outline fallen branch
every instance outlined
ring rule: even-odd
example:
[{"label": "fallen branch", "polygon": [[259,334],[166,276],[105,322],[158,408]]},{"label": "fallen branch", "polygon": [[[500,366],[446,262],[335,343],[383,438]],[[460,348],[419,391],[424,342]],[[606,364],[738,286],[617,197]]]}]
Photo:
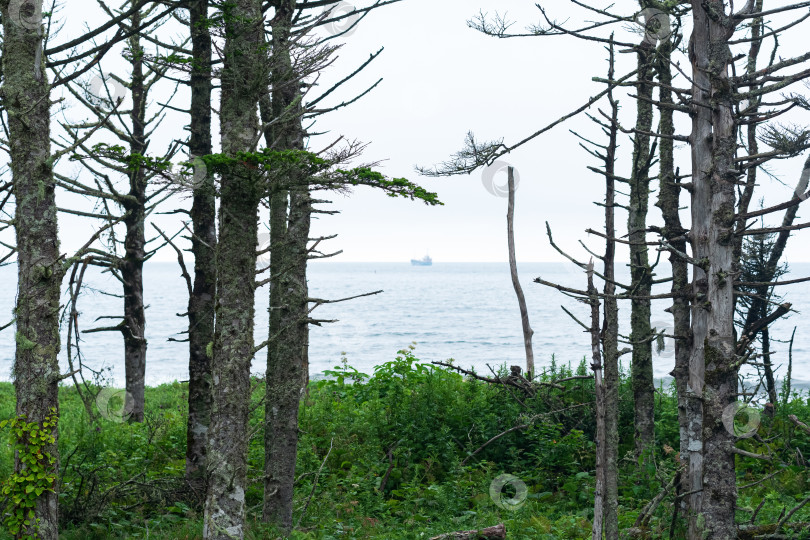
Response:
[{"label": "fallen branch", "polygon": [[810,426],[807,425],[801,422],[796,415],[789,415],[789,418],[794,424],[805,432],[809,434],[810,434]]},{"label": "fallen branch", "polygon": [[431,538],[430,540],[476,540],[480,539],[487,540],[506,540],[506,530],[504,524],[498,524],[498,525],[478,530],[458,531],[439,535]]}]

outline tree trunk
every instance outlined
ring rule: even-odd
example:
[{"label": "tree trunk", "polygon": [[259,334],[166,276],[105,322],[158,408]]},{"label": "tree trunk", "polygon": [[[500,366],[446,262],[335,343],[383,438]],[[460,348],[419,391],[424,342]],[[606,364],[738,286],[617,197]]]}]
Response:
[{"label": "tree trunk", "polygon": [[[4,79],[2,89],[8,124],[12,179],[16,205],[14,221],[17,242],[18,284],[16,311],[16,349],[13,373],[16,401],[16,414],[25,416],[27,422],[42,422],[53,409],[58,411],[58,391],[59,367],[57,357],[60,347],[59,321],[60,287],[64,272],[59,247],[55,190],[50,151],[50,86],[46,74],[43,47],[43,28],[41,24],[32,25],[19,23],[20,18],[29,22],[35,17],[41,18],[43,0],[33,0],[22,5],[23,13],[10,13],[12,7],[7,0],[1,2],[3,30],[2,71]],[[58,536],[58,487],[54,485],[54,492],[45,491],[37,500],[34,514],[39,526],[31,525],[24,532],[44,540],[56,540]],[[56,443],[44,447],[56,460],[49,473],[58,475],[58,448]],[[15,458],[15,471],[21,473],[26,467]],[[55,426],[49,431],[56,441],[58,434]]]},{"label": "tree trunk", "polygon": [[507,229],[509,259],[511,279],[517,297],[521,315],[522,327],[526,357],[526,370],[529,381],[533,379],[535,371],[532,344],[533,331],[530,325],[527,308],[523,291],[519,281],[517,268],[514,235],[514,214],[515,192],[514,169],[511,167],[508,168],[508,196]]},{"label": "tree trunk", "polygon": [[[606,186],[605,209],[605,232],[607,237],[604,259],[604,318],[602,332],[602,344],[604,359],[605,442],[604,457],[605,491],[604,514],[604,527],[605,537],[609,540],[618,540],[619,535],[618,522],[618,451],[619,445],[618,426],[619,378],[618,357],[618,304],[615,295],[615,221],[615,164],[617,144],[619,107],[611,89],[608,96],[611,107],[611,121],[609,129],[609,140],[605,155],[605,174]],[[613,43],[610,45],[610,66],[608,79],[613,81],[615,57]]]},{"label": "tree trunk", "polygon": [[[296,187],[291,190],[275,192],[271,198],[270,232],[271,236],[269,344],[267,354],[265,420],[265,488],[262,519],[274,523],[287,532],[292,528],[293,494],[298,438],[298,416],[301,396],[308,379],[307,351],[309,330],[307,272],[308,248],[312,203],[307,187]],[[300,106],[295,102],[300,98],[299,81],[292,61],[290,32],[296,3],[291,0],[279,0],[275,3],[276,13],[272,23],[272,97],[269,114],[266,99],[262,105],[263,122],[277,122],[266,134],[268,146],[282,150],[303,148],[303,132],[301,128]],[[294,179],[295,172],[291,172],[288,184],[302,184]]]},{"label": "tree trunk", "polygon": [[[628,239],[630,243],[631,292],[635,296],[650,296],[652,279],[646,243],[647,216],[649,202],[650,136],[643,134],[651,132],[653,119],[652,92],[653,63],[654,53],[653,46],[645,40],[638,48],[638,89],[636,129],[634,136],[633,164],[631,178],[628,217]],[[634,398],[636,454],[640,455],[654,443],[654,386],[652,364],[652,348],[650,319],[651,309],[650,300],[646,298],[633,298],[631,302],[631,340],[633,344],[631,374]]]},{"label": "tree trunk", "polygon": [[[746,70],[747,75],[753,75],[757,70],[757,61],[763,40],[764,20],[761,16],[751,21],[751,44],[749,48]],[[753,197],[757,178],[758,167],[750,167],[747,172],[746,184],[740,193],[740,200],[736,210],[740,213],[746,213]],[[746,128],[747,155],[755,155],[759,152],[757,134],[758,122],[750,122]],[[739,234],[734,237],[734,255],[735,271],[740,271],[742,264],[742,259],[744,235]],[[749,118],[753,118],[758,114],[762,97],[758,96],[750,100],[747,107],[740,103],[740,110],[748,109],[746,112]],[[764,5],[764,0],[755,0],[755,12],[761,12]],[[737,232],[740,233],[748,224],[744,221],[737,223]]]},{"label": "tree trunk", "polygon": [[767,325],[761,332],[762,345],[763,365],[766,383],[766,388],[769,398],[771,404],[775,407],[777,406],[778,400],[771,360],[770,340],[769,329]]},{"label": "tree trunk", "polygon": [[[733,20],[725,14],[725,2],[715,1],[708,5],[700,0],[692,0],[693,32],[690,44],[693,84],[693,124],[691,137],[693,182],[692,203],[692,239],[694,256],[702,267],[695,270],[695,305],[692,325],[694,342],[690,359],[690,386],[696,394],[694,412],[698,412],[702,402],[702,449],[697,438],[689,441],[691,489],[702,489],[702,500],[699,505],[691,505],[690,538],[700,538],[704,534],[715,540],[730,540],[736,537],[735,513],[736,493],[735,463],[732,451],[734,436],[725,429],[722,419],[724,410],[737,399],[737,369],[735,358],[733,276],[734,261],[733,235],[735,219],[736,145],[736,127],[733,115],[733,96],[728,73],[732,56],[727,42],[733,33]],[[694,434],[692,421],[699,421],[697,416],[690,419],[690,435]],[[693,514],[699,507],[701,514],[699,519]]]},{"label": "tree trunk", "polygon": [[[205,470],[207,441],[211,410],[211,359],[208,347],[213,342],[214,330],[214,303],[216,288],[215,248],[217,240],[216,231],[215,189],[213,177],[204,169],[195,173],[191,216],[193,234],[191,250],[194,256],[194,282],[188,308],[189,328],[189,382],[186,469],[186,481],[201,493],[205,492]],[[211,69],[211,36],[207,26],[208,0],[197,0],[189,4],[189,27],[191,36],[194,62],[191,74],[191,91],[189,156],[193,161],[195,157],[208,155],[212,153],[211,113],[212,76]]]},{"label": "tree trunk", "polygon": [[[126,229],[125,242],[125,254],[120,265],[124,294],[124,323],[122,327],[125,349],[125,367],[126,389],[132,400],[132,409],[129,420],[133,422],[143,422],[145,401],[144,396],[147,342],[145,335],[146,324],[143,291],[143,270],[145,254],[145,214],[147,181],[145,171],[139,167],[129,172],[130,191],[122,203],[126,213],[124,219]],[[132,71],[130,88],[133,104],[130,116],[132,123],[130,150],[131,155],[142,155],[146,152],[145,125],[147,91],[144,84],[143,61],[139,38],[136,34],[129,41]],[[133,27],[140,25],[140,14],[136,13],[132,18]]]},{"label": "tree trunk", "polygon": [[[235,165],[221,174],[220,237],[216,250],[217,275],[216,324],[213,345],[212,378],[212,405],[207,466],[209,483],[205,503],[203,537],[207,540],[229,540],[245,538],[245,500],[250,393],[250,366],[253,355],[254,296],[258,218],[258,204],[263,192],[260,175],[248,167]],[[261,2],[257,0],[236,0],[223,8],[226,34],[221,87],[221,133],[223,154],[230,156],[253,149],[258,128],[256,109],[262,87],[265,81],[266,58],[263,52]]]},{"label": "tree trunk", "polygon": [[605,405],[602,367],[602,357],[600,347],[599,297],[593,281],[593,261],[588,266],[588,285],[587,290],[590,296],[589,301],[591,308],[591,324],[590,328],[592,351],[592,362],[591,367],[594,372],[596,413],[596,457],[595,461],[596,473],[594,496],[594,517],[592,525],[592,540],[601,540],[603,536],[604,514],[605,459],[604,452],[606,445],[605,414]]},{"label": "tree trunk", "polygon": [[[681,253],[686,253],[686,232],[680,220],[680,188],[676,173],[674,161],[674,142],[671,138],[675,133],[673,109],[666,106],[673,104],[671,63],[672,39],[668,39],[659,46],[656,68],[659,82],[659,100],[664,106],[659,108],[661,137],[659,148],[660,155],[659,196],[656,205],[661,210],[664,222],[664,228],[661,234],[671,246]],[[684,464],[688,459],[687,385],[689,370],[690,342],[690,314],[689,299],[684,297],[675,297],[669,310],[673,316],[673,333],[676,337],[674,341],[675,367],[671,374],[675,380],[678,404],[678,414],[680,441],[679,456]],[[672,293],[681,293],[689,288],[689,276],[687,261],[675,252],[670,252],[669,258],[673,280],[671,289]],[[688,500],[684,497],[683,504],[687,504]]]},{"label": "tree trunk", "polygon": [[[279,251],[285,255],[280,261],[285,267],[274,286],[283,291],[283,300],[274,310],[278,312],[280,331],[278,338],[269,344],[266,376],[267,394],[265,433],[265,493],[263,513],[263,521],[277,523],[285,532],[292,528],[293,494],[298,438],[298,420],[299,406],[306,378],[304,371],[308,339],[308,290],[306,278],[307,252],[307,242],[310,227],[311,203],[309,192],[305,188],[300,191],[292,191],[290,197],[289,223],[286,236],[287,248]],[[278,250],[271,261],[271,270],[275,272]]]}]

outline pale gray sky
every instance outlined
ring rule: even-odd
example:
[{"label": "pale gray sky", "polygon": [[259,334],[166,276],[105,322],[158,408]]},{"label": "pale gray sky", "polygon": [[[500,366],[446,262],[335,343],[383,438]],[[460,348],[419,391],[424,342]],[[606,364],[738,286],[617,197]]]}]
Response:
[{"label": "pale gray sky", "polygon": [[[435,179],[419,177],[413,166],[438,164],[460,148],[467,130],[473,130],[480,140],[503,138],[512,143],[576,108],[604,88],[590,78],[606,76],[606,53],[601,45],[563,37],[495,40],[467,27],[466,22],[480,11],[507,11],[517,31],[541,17],[533,2],[520,0],[406,0],[371,13],[348,39],[336,63],[322,77],[323,89],[346,75],[383,45],[385,52],[331,101],[334,105],[382,77],[384,82],[360,102],[320,119],[314,130],[330,132],[312,142],[312,149],[322,148],[338,134],[370,143],[362,161],[384,160],[380,169],[387,175],[409,178],[438,193],[445,206],[436,208],[400,199],[391,199],[364,187],[348,197],[336,194],[331,197],[341,215],[319,217],[313,234],[339,234],[328,249],[345,251],[335,261],[405,261],[428,251],[437,262],[506,261],[505,222],[506,200],[489,194],[482,184],[480,171],[470,176]],[[602,210],[591,202],[603,199],[603,180],[585,168],[594,164],[567,129],[600,139],[595,126],[582,117],[558,127],[504,158],[520,172],[516,220],[518,259],[525,261],[561,261],[547,242],[544,221],[551,222],[557,242],[581,257],[587,257],[576,241],[582,239],[601,252],[603,240],[585,236],[584,228],[600,228]],[[767,205],[790,198],[804,158],[800,157],[775,167],[787,186],[761,176]],[[87,221],[65,215],[61,222],[64,252],[70,253],[84,243],[91,227]],[[59,43],[75,35],[82,25],[101,19],[88,2],[79,20],[75,8],[63,10],[67,27]],[[793,240],[786,254],[788,261],[810,261],[807,249],[810,231],[801,231]],[[570,9],[570,3],[555,0],[548,9],[560,20],[582,21],[584,12]],[[794,39],[785,39],[784,56],[803,49],[808,21],[794,30]],[[167,120],[158,137],[171,134],[188,120],[179,116]],[[632,125],[634,102],[624,94],[622,119],[626,126]],[[630,140],[623,140],[619,174],[628,172]],[[167,232],[178,229],[178,216],[159,216],[158,221]],[[630,26],[614,28],[618,40],[638,41]],[[117,54],[105,60],[105,71],[126,70]],[[636,60],[632,54],[620,54],[619,74],[631,68]],[[689,170],[689,153],[681,149],[678,166]],[[633,10],[634,1],[620,0],[616,9]],[[156,260],[175,261],[172,250],[165,250]],[[660,223],[659,211],[651,205],[650,223]],[[185,94],[181,91],[173,105],[185,106]],[[688,119],[680,119],[680,130],[687,133]],[[60,206],[76,203],[61,194]],[[62,160],[63,173],[76,169]],[[787,119],[798,123],[808,119],[794,116]],[[157,137],[152,152],[162,143]],[[681,65],[688,73],[689,67],[683,59]],[[686,85],[681,76],[675,84]],[[626,215],[617,213],[620,224]]]}]

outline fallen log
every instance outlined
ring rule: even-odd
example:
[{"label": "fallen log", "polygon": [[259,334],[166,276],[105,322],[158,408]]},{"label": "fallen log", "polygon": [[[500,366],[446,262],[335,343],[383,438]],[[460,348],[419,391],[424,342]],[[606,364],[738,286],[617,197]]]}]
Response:
[{"label": "fallen log", "polygon": [[506,540],[506,530],[504,524],[498,524],[498,525],[478,530],[458,531],[439,535],[431,538],[430,540]]}]

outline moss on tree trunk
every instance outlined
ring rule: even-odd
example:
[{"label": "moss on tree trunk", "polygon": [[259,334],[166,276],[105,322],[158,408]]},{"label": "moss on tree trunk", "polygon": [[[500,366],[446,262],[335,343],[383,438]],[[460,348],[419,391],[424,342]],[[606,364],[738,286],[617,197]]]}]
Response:
[{"label": "moss on tree trunk", "polygon": [[[212,406],[207,459],[208,487],[205,505],[203,535],[206,540],[229,540],[245,538],[245,500],[248,436],[248,412],[250,401],[250,365],[253,355],[254,300],[258,219],[258,203],[263,192],[260,174],[248,166],[235,164],[221,175],[220,235],[216,250],[217,278],[216,321],[213,345],[212,378]],[[266,60],[263,47],[261,5],[260,0],[237,0],[223,6],[226,36],[221,88],[221,133],[223,154],[234,156],[237,152],[253,150],[258,132],[257,104],[265,79]]]},{"label": "moss on tree trunk", "polygon": [[[52,169],[50,139],[50,86],[46,74],[43,47],[43,27],[41,23],[42,0],[34,0],[21,4],[0,0],[3,28],[2,70],[3,74],[2,99],[7,113],[12,176],[16,206],[14,219],[17,247],[18,279],[17,303],[15,312],[17,343],[13,373],[16,396],[16,414],[25,416],[27,422],[42,422],[52,408],[58,408],[57,396],[59,375],[57,355],[60,348],[59,323],[60,288],[64,272],[59,248],[54,179]],[[46,491],[38,498],[35,511],[38,527],[32,524],[26,532],[45,540],[56,540],[58,536],[58,493],[55,485],[53,492]],[[58,469],[58,448],[55,442],[44,449],[57,459],[51,472],[55,475]],[[15,471],[22,472],[24,465],[15,459]],[[55,427],[51,433],[56,441],[57,433]]]}]

